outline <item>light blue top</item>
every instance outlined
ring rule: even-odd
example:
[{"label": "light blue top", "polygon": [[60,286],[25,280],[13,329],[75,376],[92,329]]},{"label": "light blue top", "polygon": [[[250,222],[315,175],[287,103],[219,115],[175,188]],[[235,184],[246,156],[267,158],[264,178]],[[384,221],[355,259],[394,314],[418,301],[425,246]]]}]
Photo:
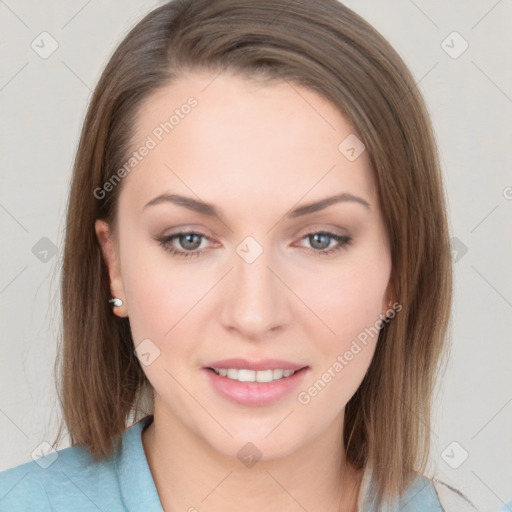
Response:
[{"label": "light blue top", "polygon": [[[122,437],[122,444],[120,452],[98,462],[94,462],[87,450],[80,446],[69,447],[49,454],[39,459],[25,463],[0,473],[0,512],[67,512],[92,511],[115,512],[163,512],[142,444],[142,430],[151,423],[153,417],[149,415],[126,429]],[[389,510],[403,512],[444,512],[431,481],[420,474],[396,505]],[[365,472],[361,490],[363,496],[361,512],[377,512],[372,505],[373,495],[370,472]]]}]

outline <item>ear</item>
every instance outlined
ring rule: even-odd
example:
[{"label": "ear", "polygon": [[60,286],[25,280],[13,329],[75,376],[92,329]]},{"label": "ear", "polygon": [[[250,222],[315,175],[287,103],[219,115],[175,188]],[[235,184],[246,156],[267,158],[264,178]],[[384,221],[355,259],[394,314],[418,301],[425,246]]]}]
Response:
[{"label": "ear", "polygon": [[[392,277],[391,276],[384,295],[382,307],[382,315],[387,317],[387,312],[391,309],[395,309],[393,305],[397,303],[397,299],[394,284]],[[400,311],[402,307],[397,304],[398,311]]]},{"label": "ear", "polygon": [[113,312],[120,317],[128,317],[128,311],[121,273],[118,247],[107,222],[97,218],[95,225],[95,229],[98,240],[101,247],[104,259],[108,269],[110,284],[110,288],[112,296],[120,299],[124,302],[122,306],[113,308]]}]

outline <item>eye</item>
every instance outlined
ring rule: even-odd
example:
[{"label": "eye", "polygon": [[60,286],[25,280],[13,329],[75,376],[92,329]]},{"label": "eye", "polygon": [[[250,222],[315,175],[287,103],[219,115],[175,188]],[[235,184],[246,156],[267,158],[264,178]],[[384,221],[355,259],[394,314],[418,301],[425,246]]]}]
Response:
[{"label": "eye", "polygon": [[[204,233],[183,231],[178,233],[158,238],[157,240],[163,248],[174,256],[183,257],[199,257],[206,249],[199,249],[203,239],[210,240]],[[350,237],[326,231],[319,231],[306,234],[301,240],[307,239],[312,247],[309,251],[319,255],[328,255],[336,252],[344,248],[353,241]],[[176,247],[175,242],[182,248]],[[334,242],[333,246],[330,245]]]},{"label": "eye", "polygon": [[[169,236],[162,237],[157,239],[163,248],[174,256],[187,257],[194,257],[198,256],[204,252],[203,250],[197,250],[201,244],[202,239],[209,239],[205,234],[197,232],[180,232]],[[178,243],[184,250],[178,249],[172,244],[175,239],[176,239]]]},{"label": "eye", "polygon": [[[317,231],[303,236],[302,240],[307,239],[312,246],[312,250],[315,254],[324,255],[328,255],[336,252],[344,248],[352,242],[351,238],[344,235],[340,235],[326,231]],[[334,241],[334,246],[329,247],[333,241]]]}]

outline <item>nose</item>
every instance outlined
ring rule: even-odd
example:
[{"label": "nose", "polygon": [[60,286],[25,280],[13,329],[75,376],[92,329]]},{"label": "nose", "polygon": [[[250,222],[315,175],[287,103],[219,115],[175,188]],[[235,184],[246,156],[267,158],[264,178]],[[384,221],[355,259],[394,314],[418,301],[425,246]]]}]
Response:
[{"label": "nose", "polygon": [[250,258],[245,258],[236,253],[233,258],[233,269],[229,274],[228,283],[225,290],[220,318],[225,329],[236,332],[241,337],[249,339],[261,339],[267,337],[270,333],[282,329],[289,323],[291,317],[288,300],[291,294],[283,283],[276,275],[280,274],[275,265],[275,261],[270,256],[270,250],[264,250],[252,263]]}]

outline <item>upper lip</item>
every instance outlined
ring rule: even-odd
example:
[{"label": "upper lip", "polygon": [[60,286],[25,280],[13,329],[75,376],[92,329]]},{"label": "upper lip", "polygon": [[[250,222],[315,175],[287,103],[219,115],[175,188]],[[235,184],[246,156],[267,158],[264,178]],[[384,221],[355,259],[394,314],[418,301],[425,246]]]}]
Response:
[{"label": "upper lip", "polygon": [[300,370],[308,365],[299,364],[292,362],[275,358],[253,361],[241,358],[232,358],[212,362],[205,365],[205,368],[243,369],[258,370],[276,369],[293,370]]}]

